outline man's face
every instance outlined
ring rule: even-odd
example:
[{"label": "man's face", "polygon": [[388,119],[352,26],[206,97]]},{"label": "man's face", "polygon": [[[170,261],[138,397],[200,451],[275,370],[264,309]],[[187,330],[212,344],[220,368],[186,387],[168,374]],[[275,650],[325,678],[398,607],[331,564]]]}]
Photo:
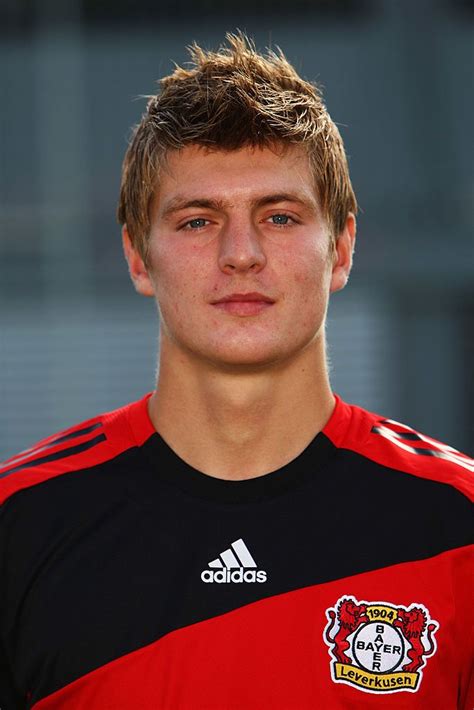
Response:
[{"label": "man's face", "polygon": [[307,156],[302,147],[289,147],[285,152],[246,147],[232,152],[210,152],[197,145],[169,153],[166,167],[162,172],[152,215],[147,270],[124,234],[125,249],[132,277],[139,293],[156,297],[161,319],[161,336],[169,345],[192,357],[226,367],[270,365],[286,361],[322,337],[329,292],[344,287],[350,267],[354,227],[353,220],[339,238],[336,256],[331,251],[329,230],[318,206]]}]

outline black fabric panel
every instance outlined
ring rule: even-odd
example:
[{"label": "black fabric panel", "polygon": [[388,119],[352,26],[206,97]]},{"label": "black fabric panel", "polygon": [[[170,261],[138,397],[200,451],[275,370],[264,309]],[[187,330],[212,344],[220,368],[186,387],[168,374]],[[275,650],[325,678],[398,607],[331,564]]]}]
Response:
[{"label": "black fabric panel", "polygon": [[[90,469],[69,473],[17,494],[4,504],[0,517],[4,537],[0,549],[0,601],[1,629],[6,629],[5,644],[18,688],[29,688],[34,677],[36,685],[33,702],[99,666],[154,641],[173,630],[212,617],[266,597],[399,563],[426,558],[473,542],[470,502],[454,488],[386,468],[350,451],[336,449],[322,433],[305,452],[287,467],[261,478],[236,483],[209,478],[185,465],[155,434],[141,449],[130,449],[113,460]],[[269,579],[263,584],[205,584],[200,576],[209,563],[240,537],[245,541],[260,570],[265,570]]]},{"label": "black fabric panel", "polygon": [[25,700],[17,690],[14,685],[7,659],[2,647],[0,645],[0,710],[22,710],[25,706]]},{"label": "black fabric panel", "polygon": [[264,502],[312,480],[316,470],[323,468],[338,451],[329,438],[322,434],[317,435],[303,452],[289,465],[263,476],[235,481],[217,478],[203,474],[179,459],[162,438],[157,434],[150,438],[142,448],[151,469],[155,470],[161,482],[177,488],[192,497],[219,504],[236,504]]}]

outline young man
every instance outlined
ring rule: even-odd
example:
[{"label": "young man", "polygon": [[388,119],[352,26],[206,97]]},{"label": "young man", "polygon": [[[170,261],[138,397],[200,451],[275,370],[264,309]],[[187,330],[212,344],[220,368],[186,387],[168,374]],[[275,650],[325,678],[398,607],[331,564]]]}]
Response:
[{"label": "young man", "polygon": [[474,700],[470,684],[473,612],[470,582],[472,463],[467,457],[401,424],[344,403],[331,392],[325,357],[325,317],[330,293],[345,287],[350,272],[355,235],[355,202],[341,139],[315,88],[298,76],[282,55],[260,56],[244,38],[228,36],[228,46],[215,53],[193,48],[191,69],[177,68],[151,100],[125,157],[119,211],[126,257],[137,292],[157,300],[161,330],[158,388],[139,401],[90,420],[50,438],[5,463],[0,481],[2,499],[0,560],[2,684],[1,709],[32,707],[36,709],[302,710],[343,708],[470,709]]}]

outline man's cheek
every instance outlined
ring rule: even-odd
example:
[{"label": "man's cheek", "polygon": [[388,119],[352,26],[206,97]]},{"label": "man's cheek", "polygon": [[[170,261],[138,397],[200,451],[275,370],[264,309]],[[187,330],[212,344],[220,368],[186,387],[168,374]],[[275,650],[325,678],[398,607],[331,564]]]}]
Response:
[{"label": "man's cheek", "polygon": [[308,264],[303,263],[299,269],[295,269],[293,277],[295,283],[305,288],[309,288],[310,290],[315,291],[322,286],[322,280],[324,279],[325,269],[315,266],[312,268],[308,268]]}]

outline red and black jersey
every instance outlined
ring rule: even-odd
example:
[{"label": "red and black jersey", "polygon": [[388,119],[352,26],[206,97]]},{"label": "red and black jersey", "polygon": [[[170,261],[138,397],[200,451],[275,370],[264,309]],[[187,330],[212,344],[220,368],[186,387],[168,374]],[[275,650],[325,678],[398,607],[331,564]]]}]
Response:
[{"label": "red and black jersey", "polygon": [[470,710],[474,704],[473,659],[472,533],[473,463],[468,457],[403,425],[338,400],[327,426],[295,460],[277,471],[250,480],[230,481],[205,476],[182,461],[155,431],[147,413],[147,398],[53,436],[6,462],[0,472],[0,707],[78,710],[219,710],[410,709]]}]

